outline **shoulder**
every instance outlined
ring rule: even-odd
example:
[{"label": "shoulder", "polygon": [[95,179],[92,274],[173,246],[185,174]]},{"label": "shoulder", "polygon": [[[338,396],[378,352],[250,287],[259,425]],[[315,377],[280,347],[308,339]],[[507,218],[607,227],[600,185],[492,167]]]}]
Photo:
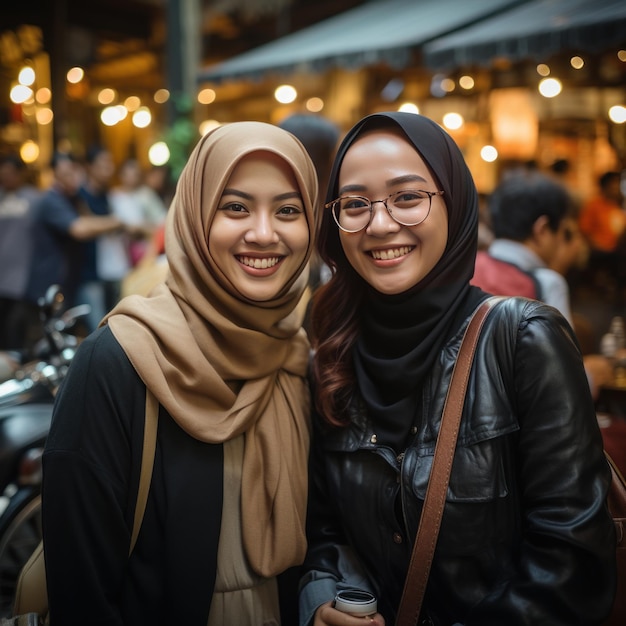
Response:
[{"label": "shoulder", "polygon": [[101,327],[82,341],[57,394],[47,449],[84,451],[86,446],[98,445],[113,441],[117,445],[130,439],[132,433],[138,429],[144,414],[145,404],[145,387],[108,327]]},{"label": "shoulder", "polygon": [[33,210],[39,219],[46,219],[51,216],[64,215],[75,219],[77,216],[76,211],[69,200],[55,189],[49,189],[36,198],[33,203]]},{"label": "shoulder", "polygon": [[[96,359],[98,367],[104,369],[112,375],[122,372],[131,364],[123,349],[116,339],[108,326],[104,326],[97,329],[85,338],[81,343],[73,363],[77,361],[84,366],[91,366],[93,360]],[[118,369],[114,369],[116,365]]]},{"label": "shoulder", "polygon": [[542,367],[550,362],[559,355],[568,354],[573,357],[579,352],[578,344],[570,324],[558,309],[546,303],[521,297],[506,297],[496,304],[485,324],[483,332],[484,342],[498,355],[532,356],[533,363],[543,359]]},{"label": "shoulder", "polygon": [[561,313],[554,307],[541,301],[520,296],[510,296],[508,297],[502,297],[495,305],[486,323],[490,323],[495,325],[506,323],[516,326],[523,326],[534,321],[544,320],[549,323],[554,323],[559,324],[566,321]]}]

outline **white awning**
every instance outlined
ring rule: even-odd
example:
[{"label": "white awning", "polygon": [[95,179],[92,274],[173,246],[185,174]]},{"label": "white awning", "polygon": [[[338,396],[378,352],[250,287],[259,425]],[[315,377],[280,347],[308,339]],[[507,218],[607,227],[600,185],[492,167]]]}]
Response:
[{"label": "white awning", "polygon": [[491,16],[520,3],[510,0],[374,0],[272,42],[200,71],[198,77],[198,82],[219,82],[230,79],[259,78],[269,73],[284,74],[299,71],[319,73],[331,67],[354,69],[383,62],[398,70],[405,67],[412,61],[412,53],[426,42]]},{"label": "white awning", "polygon": [[427,43],[422,50],[424,64],[432,70],[446,70],[465,65],[486,64],[496,58],[507,58],[513,60],[528,58],[539,60],[562,50],[601,52],[617,45],[626,46],[626,0],[531,0],[496,16],[481,21],[456,32]]}]

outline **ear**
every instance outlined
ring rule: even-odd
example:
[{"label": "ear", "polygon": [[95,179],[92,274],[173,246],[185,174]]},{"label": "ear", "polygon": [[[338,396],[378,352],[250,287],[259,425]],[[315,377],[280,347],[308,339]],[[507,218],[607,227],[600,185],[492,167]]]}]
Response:
[{"label": "ear", "polygon": [[542,214],[533,224],[532,231],[532,237],[538,242],[542,240],[546,233],[554,234],[550,227],[548,217]]}]

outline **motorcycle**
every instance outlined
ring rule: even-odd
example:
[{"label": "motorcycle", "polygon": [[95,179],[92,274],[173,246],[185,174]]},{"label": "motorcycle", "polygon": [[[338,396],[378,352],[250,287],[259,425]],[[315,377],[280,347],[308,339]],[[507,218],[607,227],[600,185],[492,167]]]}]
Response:
[{"label": "motorcycle", "polygon": [[70,365],[79,343],[79,337],[71,332],[81,318],[89,313],[90,306],[82,305],[64,310],[64,297],[58,285],[52,285],[38,304],[42,324],[43,336],[34,349],[33,359],[25,361],[10,379],[0,384],[0,617],[10,617],[18,575],[42,537],[41,518],[41,501],[42,455],[45,442],[50,426],[55,395]]}]

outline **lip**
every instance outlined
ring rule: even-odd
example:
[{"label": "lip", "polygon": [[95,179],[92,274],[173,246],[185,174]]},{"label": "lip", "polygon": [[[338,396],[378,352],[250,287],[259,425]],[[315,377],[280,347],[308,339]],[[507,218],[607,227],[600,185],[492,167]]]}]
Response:
[{"label": "lip", "polygon": [[285,258],[285,255],[275,254],[267,254],[263,255],[255,254],[236,254],[235,258],[245,272],[254,276],[268,276],[274,274],[280,267]]},{"label": "lip", "polygon": [[366,253],[372,260],[375,264],[385,266],[394,265],[401,262],[414,250],[416,246],[407,244],[403,245],[388,246],[383,248],[379,247],[365,251]]}]

